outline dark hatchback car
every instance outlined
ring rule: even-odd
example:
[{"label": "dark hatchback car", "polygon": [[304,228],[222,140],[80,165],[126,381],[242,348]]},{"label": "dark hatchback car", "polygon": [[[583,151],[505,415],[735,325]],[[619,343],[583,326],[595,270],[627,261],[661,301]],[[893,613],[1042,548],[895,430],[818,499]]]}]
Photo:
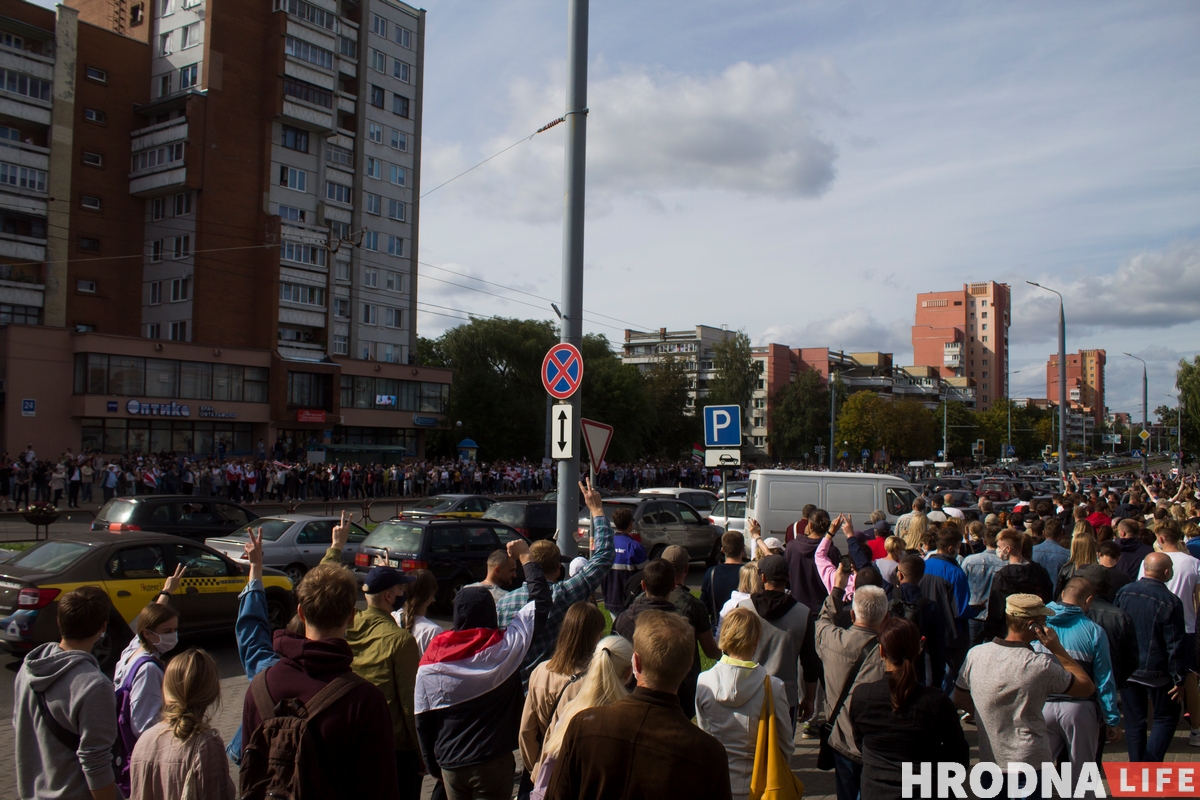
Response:
[{"label": "dark hatchback car", "polygon": [[492,504],[480,519],[500,522],[513,528],[531,541],[553,538],[557,524],[557,506],[556,502],[536,501],[503,501]]},{"label": "dark hatchback car", "polygon": [[101,507],[91,525],[92,531],[107,531],[116,533],[130,531],[149,531],[172,534],[198,540],[227,535],[257,519],[258,515],[246,507],[224,499],[189,495],[141,495],[111,499]]},{"label": "dark hatchback car", "polygon": [[513,528],[498,522],[479,519],[419,519],[415,520],[391,520],[381,523],[363,542],[355,558],[355,572],[362,581],[373,566],[388,565],[406,572],[424,568],[431,571],[438,581],[438,602],[448,606],[460,589],[469,584],[484,580],[487,573],[487,558],[493,552],[504,548],[508,541],[525,538]]}]

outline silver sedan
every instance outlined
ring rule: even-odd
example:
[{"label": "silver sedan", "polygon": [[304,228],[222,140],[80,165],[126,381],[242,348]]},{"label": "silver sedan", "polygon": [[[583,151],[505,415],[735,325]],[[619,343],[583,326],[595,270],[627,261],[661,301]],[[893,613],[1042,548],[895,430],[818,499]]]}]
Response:
[{"label": "silver sedan", "polygon": [[[250,529],[262,529],[264,566],[282,570],[296,585],[308,570],[321,562],[332,542],[332,532],[340,517],[288,514],[260,518],[229,535],[205,540],[206,545],[234,559],[241,559]],[[351,531],[347,545],[342,554],[343,563],[351,567],[362,542],[368,536],[368,531],[356,523],[351,523]]]}]

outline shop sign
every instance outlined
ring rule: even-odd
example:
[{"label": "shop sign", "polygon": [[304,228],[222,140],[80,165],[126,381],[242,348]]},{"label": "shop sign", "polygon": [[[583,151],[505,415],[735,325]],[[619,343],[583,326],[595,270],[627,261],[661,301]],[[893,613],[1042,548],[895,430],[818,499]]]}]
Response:
[{"label": "shop sign", "polygon": [[323,410],[299,409],[297,412],[297,422],[306,423],[326,423],[326,412]]},{"label": "shop sign", "polygon": [[132,398],[126,405],[126,411],[133,415],[180,417],[191,417],[191,411],[189,405],[180,405],[174,402],[162,403],[143,402]]},{"label": "shop sign", "polygon": [[107,413],[117,413],[119,410],[119,405],[118,401],[112,400],[107,401],[106,408]]},{"label": "shop sign", "polygon": [[216,411],[213,406],[205,406],[203,405],[199,407],[199,417],[204,418],[237,419],[237,412]]},{"label": "shop sign", "polygon": [[36,417],[36,399],[22,399],[22,417]]},{"label": "shop sign", "polygon": [[418,427],[439,427],[441,421],[434,417],[413,415],[413,424]]}]

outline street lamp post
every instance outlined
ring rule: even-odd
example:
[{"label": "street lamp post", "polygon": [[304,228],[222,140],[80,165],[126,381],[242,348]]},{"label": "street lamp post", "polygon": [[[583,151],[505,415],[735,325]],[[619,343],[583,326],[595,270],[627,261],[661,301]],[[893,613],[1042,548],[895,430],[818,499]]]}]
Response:
[{"label": "street lamp post", "polygon": [[1058,443],[1060,477],[1063,482],[1064,492],[1067,474],[1066,465],[1066,371],[1065,316],[1064,300],[1061,293],[1032,281],[1025,281],[1030,285],[1057,294],[1060,301],[1060,316],[1058,333],[1059,351],[1059,420]]},{"label": "street lamp post", "polygon": [[[1147,364],[1145,360],[1126,352],[1122,354],[1140,361],[1143,365],[1143,431],[1148,430],[1148,389]],[[1148,469],[1148,462],[1147,449],[1149,445],[1149,439],[1143,439],[1143,443],[1141,448],[1142,456],[1142,470],[1144,474]]]},{"label": "street lamp post", "polygon": [[1182,460],[1182,390],[1179,396],[1175,396],[1164,393],[1164,396],[1176,400],[1177,404],[1177,444],[1176,451],[1178,454],[1180,471],[1183,467]]}]

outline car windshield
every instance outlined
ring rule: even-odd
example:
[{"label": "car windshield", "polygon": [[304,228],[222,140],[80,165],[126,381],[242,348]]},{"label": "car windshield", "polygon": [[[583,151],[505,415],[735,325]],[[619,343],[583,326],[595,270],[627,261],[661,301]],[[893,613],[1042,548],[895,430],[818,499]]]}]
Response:
[{"label": "car windshield", "polygon": [[20,566],[26,569],[56,573],[68,567],[89,551],[88,546],[80,543],[60,541],[45,541],[26,550],[11,559],[7,564]]},{"label": "car windshield", "polygon": [[230,534],[226,538],[249,539],[248,531],[252,529],[257,530],[261,528],[263,541],[277,541],[294,523],[293,521],[273,518],[260,518]]},{"label": "car windshield", "polygon": [[440,512],[449,510],[454,505],[455,499],[439,496],[434,496],[418,502],[412,506],[408,507],[407,511],[421,511]]},{"label": "car windshield", "polygon": [[137,505],[131,501],[114,498],[107,503],[101,510],[97,512],[97,519],[106,521],[112,523],[126,523],[131,517]]},{"label": "car windshield", "polygon": [[524,521],[524,507],[518,504],[504,503],[499,503],[490,507],[483,515],[483,519],[499,521],[509,525],[520,526]]},{"label": "car windshield", "polygon": [[363,542],[363,547],[372,547],[407,553],[419,553],[423,529],[422,526],[390,521],[380,524]]}]

